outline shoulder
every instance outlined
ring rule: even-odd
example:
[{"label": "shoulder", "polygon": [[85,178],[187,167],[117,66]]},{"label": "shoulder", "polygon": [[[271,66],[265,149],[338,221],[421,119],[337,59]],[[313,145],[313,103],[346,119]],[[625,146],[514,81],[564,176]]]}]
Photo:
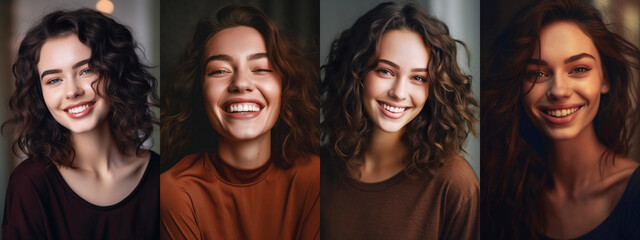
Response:
[{"label": "shoulder", "polygon": [[211,171],[215,171],[207,157],[207,153],[196,153],[184,157],[174,166],[160,175],[160,184],[162,187],[161,196],[165,196],[165,194],[172,194],[178,192],[187,192],[187,189],[191,189],[197,185],[197,182],[203,180],[209,182],[214,176]]},{"label": "shoulder", "polygon": [[448,197],[452,197],[457,198],[463,201],[467,201],[471,199],[479,196],[479,181],[474,171],[466,160],[459,155],[445,161],[441,167],[432,171],[433,177],[433,181],[441,186],[446,193]]},{"label": "shoulder", "polygon": [[21,185],[28,184],[36,186],[42,186],[48,179],[47,177],[50,172],[51,168],[55,168],[54,164],[48,164],[41,160],[33,159],[29,159],[23,161],[12,171],[9,183],[11,185]]},{"label": "shoulder", "polygon": [[207,153],[196,153],[185,156],[179,162],[168,170],[162,173],[160,177],[162,183],[167,182],[178,180],[187,176],[191,176],[200,174],[206,166],[208,162],[206,158]]},{"label": "shoulder", "polygon": [[310,155],[303,157],[306,159],[298,159],[297,164],[290,168],[284,170],[285,174],[291,176],[294,184],[303,188],[317,189],[319,192],[320,182],[320,159],[318,155]]}]

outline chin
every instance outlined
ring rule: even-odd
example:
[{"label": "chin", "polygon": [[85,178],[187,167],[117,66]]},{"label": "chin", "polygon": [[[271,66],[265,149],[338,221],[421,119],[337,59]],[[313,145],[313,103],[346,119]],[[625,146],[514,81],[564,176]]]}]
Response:
[{"label": "chin", "polygon": [[578,134],[578,132],[572,129],[563,129],[561,130],[547,130],[546,134],[548,138],[554,141],[560,141],[569,140],[575,138]]},{"label": "chin", "polygon": [[392,123],[387,123],[381,122],[383,123],[377,123],[376,126],[378,128],[384,132],[391,133],[395,133],[402,130],[404,127],[404,125]]}]

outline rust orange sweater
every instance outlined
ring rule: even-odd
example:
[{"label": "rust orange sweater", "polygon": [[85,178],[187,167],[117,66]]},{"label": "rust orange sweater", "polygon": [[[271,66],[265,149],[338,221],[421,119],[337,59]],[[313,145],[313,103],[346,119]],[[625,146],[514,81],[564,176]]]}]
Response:
[{"label": "rust orange sweater", "polygon": [[215,154],[200,153],[187,156],[176,165],[161,175],[160,180],[161,188],[160,193],[161,239],[319,239],[320,215],[320,202],[319,198],[320,182],[320,162],[317,156],[311,157],[308,164],[299,164],[289,169],[282,169],[270,163],[255,170],[243,170],[235,169],[216,158]]}]

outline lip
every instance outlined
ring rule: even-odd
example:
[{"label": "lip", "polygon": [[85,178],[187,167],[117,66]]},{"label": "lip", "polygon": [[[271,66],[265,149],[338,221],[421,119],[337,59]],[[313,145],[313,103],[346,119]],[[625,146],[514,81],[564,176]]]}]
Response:
[{"label": "lip", "polygon": [[[383,101],[377,100],[376,101],[379,108],[385,116],[386,116],[393,119],[398,119],[404,116],[407,112],[407,111],[411,109],[411,107],[398,105]],[[384,104],[385,104],[392,107],[403,108],[405,108],[405,110],[401,112],[398,113],[392,112],[386,109],[381,105]]]},{"label": "lip", "polygon": [[[222,111],[225,116],[236,119],[249,119],[253,118],[257,116],[261,113],[265,106],[265,104],[255,99],[243,98],[233,98],[223,103],[221,107],[222,107]],[[251,112],[234,112],[232,113],[228,111],[229,107],[233,104],[237,104],[239,103],[250,103],[259,105],[260,109],[259,111]]]},{"label": "lip", "polygon": [[[78,119],[83,117],[87,115],[91,112],[94,107],[96,103],[96,101],[85,101],[87,102],[82,102],[70,105],[64,108],[63,111],[70,117],[74,119]],[[87,105],[89,106],[84,110],[80,112],[74,113],[69,112],[69,110],[78,107],[84,106]]]},{"label": "lip", "polygon": [[[587,105],[585,104],[574,104],[570,105],[557,105],[541,107],[538,108],[545,120],[549,123],[556,125],[562,125],[567,124],[574,120],[577,116],[580,111]],[[547,111],[555,110],[570,109],[572,108],[577,108],[579,109],[572,113],[562,117],[555,117],[548,114]]]}]

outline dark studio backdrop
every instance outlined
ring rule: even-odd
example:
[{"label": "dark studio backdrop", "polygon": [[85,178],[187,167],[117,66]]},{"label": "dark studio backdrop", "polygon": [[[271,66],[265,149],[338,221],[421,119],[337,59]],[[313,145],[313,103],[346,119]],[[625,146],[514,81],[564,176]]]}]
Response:
[{"label": "dark studio backdrop", "polygon": [[[605,23],[609,25],[609,29],[623,37],[640,48],[640,1],[636,0],[583,0],[583,2],[591,5],[598,9]],[[504,29],[509,20],[521,9],[532,1],[491,0],[481,0],[481,52],[483,56],[486,55],[498,36]],[[636,161],[640,161],[640,128],[637,128],[632,140],[632,144],[629,157]],[[638,72],[634,72],[636,84],[640,76]],[[491,144],[482,142],[482,144]]]}]

